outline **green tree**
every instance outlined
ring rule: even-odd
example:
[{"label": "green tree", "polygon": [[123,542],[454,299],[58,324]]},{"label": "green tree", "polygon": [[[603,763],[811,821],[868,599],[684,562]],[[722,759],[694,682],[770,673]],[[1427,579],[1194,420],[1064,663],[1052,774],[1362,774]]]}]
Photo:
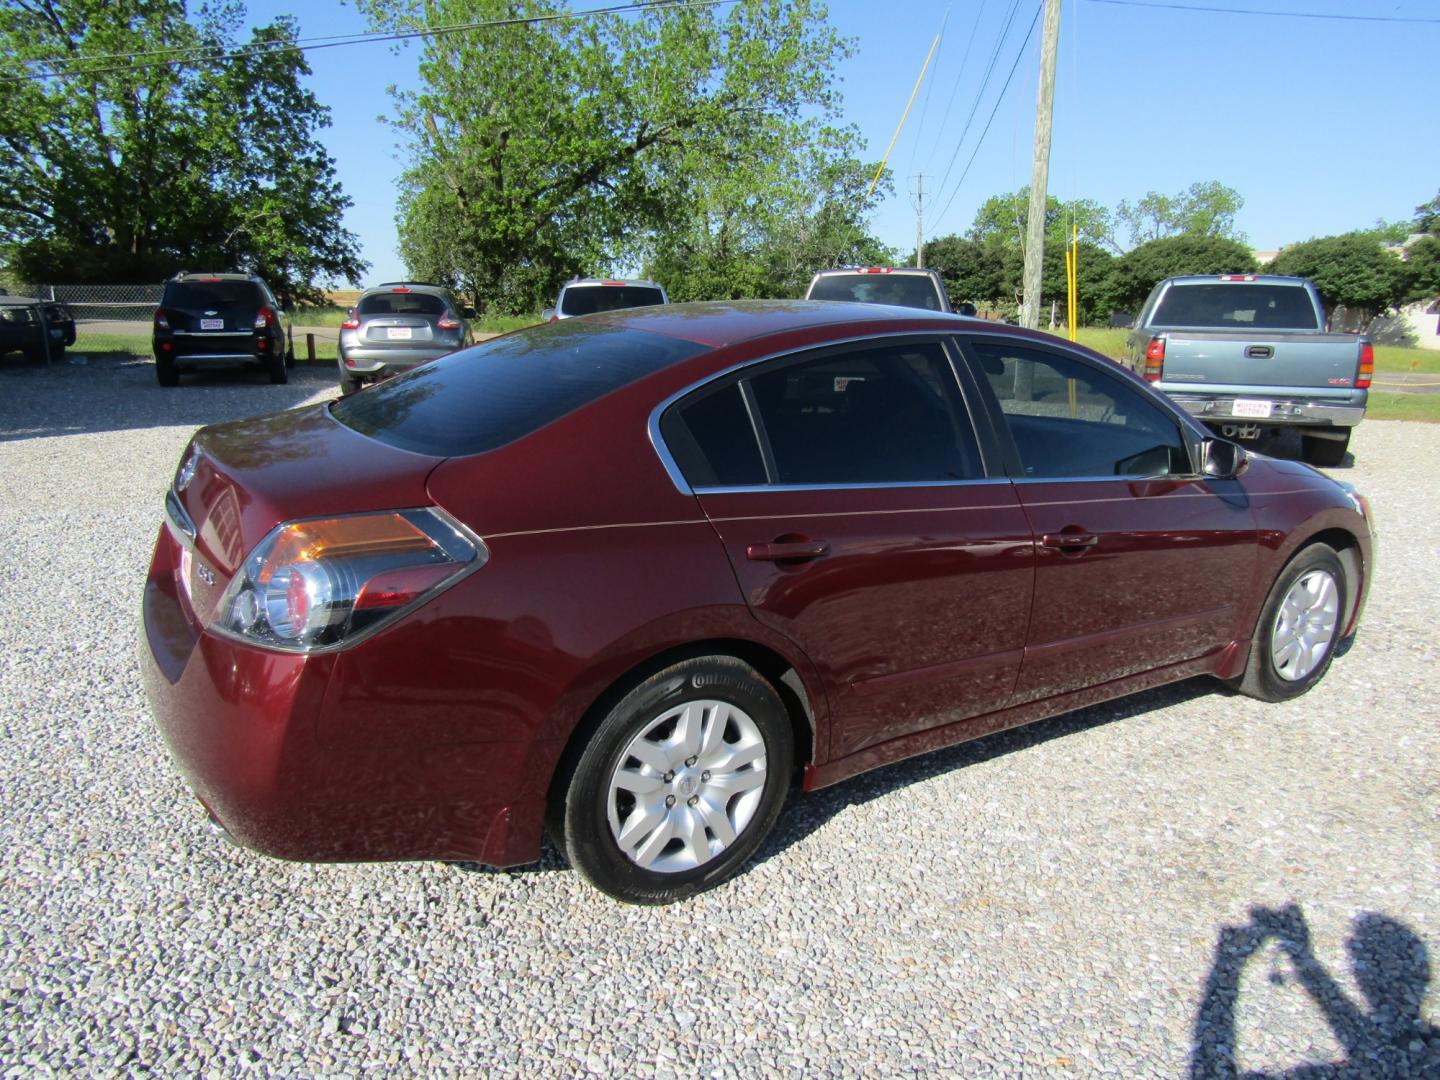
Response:
[{"label": "green tree", "polygon": [[[1052,195],[1047,198],[1045,244],[1047,248],[1069,244],[1072,225],[1078,228],[1080,241],[1114,249],[1114,222],[1110,211],[1093,200],[1081,199],[1064,201]],[[1008,250],[1023,253],[1025,232],[1027,227],[1030,190],[1028,185],[1014,192],[992,195],[978,209],[968,235],[972,239],[988,243],[997,243]]]},{"label": "green tree", "polygon": [[1410,245],[1406,253],[1407,297],[1409,301],[1429,300],[1440,296],[1440,238],[1433,235],[1423,238]]},{"label": "green tree", "polygon": [[1003,251],[998,244],[988,244],[975,239],[951,235],[928,241],[925,245],[925,265],[940,272],[952,302],[956,304],[968,301],[983,307],[1012,298]]},{"label": "green tree", "polygon": [[1328,312],[1339,306],[1360,314],[1364,321],[1403,302],[1410,286],[1406,263],[1386,250],[1370,235],[1351,233],[1314,239],[1285,247],[1267,269],[1273,273],[1309,278],[1318,289]]},{"label": "green tree", "polygon": [[[244,22],[244,7],[236,1],[207,6],[192,20],[182,0],[14,0],[0,8],[0,76],[12,77],[0,99],[0,252],[14,276],[35,281],[151,281],[181,267],[248,268],[265,275],[284,298],[316,295],[315,283],[341,277],[355,282],[364,269],[356,238],[339,225],[349,203],[335,178],[332,160],[315,137],[329,114],[300,83],[309,70],[302,53],[289,46],[298,28],[288,17],[256,29],[244,50],[231,28]],[[144,53],[129,63],[115,57]]]},{"label": "green tree", "polygon": [[1112,280],[1112,300],[1119,307],[1136,311],[1157,283],[1167,277],[1189,274],[1247,273],[1258,271],[1258,267],[1249,248],[1236,240],[1214,236],[1183,234],[1149,241],[1134,248],[1115,261]]},{"label": "green tree", "polygon": [[1173,197],[1152,191],[1133,204],[1123,200],[1114,212],[1118,223],[1128,227],[1131,245],[1140,245],[1155,240],[1183,234],[1225,238],[1242,241],[1246,238],[1235,227],[1235,218],[1245,201],[1237,191],[1216,181],[1196,182]]},{"label": "green tree", "polygon": [[1436,197],[1427,202],[1416,207],[1416,216],[1414,220],[1414,231],[1429,234],[1440,234],[1440,192],[1437,192]]},{"label": "green tree", "polygon": [[[398,123],[411,155],[398,214],[403,253],[411,267],[461,287],[489,310],[535,311],[570,273],[639,265],[672,266],[685,251],[699,251],[707,260],[682,286],[687,293],[712,294],[740,251],[748,289],[765,290],[757,231],[777,236],[767,202],[773,190],[786,213],[825,217],[824,196],[794,197],[795,180],[818,177],[830,195],[846,187],[827,172],[855,156],[834,128],[833,66],[846,52],[815,0],[743,0],[728,9],[651,6],[632,16],[607,15],[504,25],[424,39],[418,92],[397,94]],[[563,10],[550,0],[360,0],[376,27],[401,30],[419,25],[554,16]],[[811,153],[817,146],[830,154],[818,168]],[[750,218],[757,211],[768,220],[758,228]]]}]

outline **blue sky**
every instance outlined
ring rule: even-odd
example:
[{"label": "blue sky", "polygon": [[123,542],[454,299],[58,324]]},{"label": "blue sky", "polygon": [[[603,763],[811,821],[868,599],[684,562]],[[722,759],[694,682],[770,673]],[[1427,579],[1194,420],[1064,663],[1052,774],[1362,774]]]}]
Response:
[{"label": "blue sky", "polygon": [[[1109,206],[1152,190],[1174,194],[1196,181],[1218,179],[1245,196],[1238,224],[1258,250],[1369,225],[1377,218],[1405,218],[1440,189],[1440,23],[1390,23],[1230,14],[1114,4],[1103,0],[1064,0],[1049,190],[1061,198],[1088,197]],[[1022,54],[1019,47],[1042,0],[830,0],[831,22],[855,43],[855,55],[836,70],[846,121],[857,126],[872,159],[884,153],[934,35],[946,19],[943,39],[891,158],[897,189],[871,220],[876,236],[898,248],[914,248],[914,174],[926,174],[927,238],[965,230],[986,197],[1028,184],[1038,65],[1039,26]],[[388,84],[413,85],[418,49],[368,44],[310,52],[313,91],[332,111],[333,127],[322,133],[353,203],[345,224],[361,238],[373,281],[403,276],[404,266],[395,250],[396,134],[378,119],[391,111]],[[1161,4],[1440,20],[1437,0],[1154,0]],[[298,8],[302,37],[368,29],[355,9],[332,0],[314,0]],[[297,10],[287,0],[250,0],[252,23]],[[982,95],[981,82],[1009,10],[1018,1],[1017,12]],[[1014,77],[977,152],[977,139],[1018,56]],[[960,139],[973,106],[974,120]]]}]

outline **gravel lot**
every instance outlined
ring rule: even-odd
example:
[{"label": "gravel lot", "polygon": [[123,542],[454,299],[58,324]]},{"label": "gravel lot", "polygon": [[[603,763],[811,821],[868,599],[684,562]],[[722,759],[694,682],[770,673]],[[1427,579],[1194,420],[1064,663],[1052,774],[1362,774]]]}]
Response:
[{"label": "gravel lot", "polygon": [[138,601],[166,484],[194,426],[329,397],[333,369],[300,370],[285,388],[221,373],[162,392],[146,364],[33,367],[0,365],[0,528],[10,547],[0,579],[0,1075],[93,1074],[432,1075],[841,1076],[947,1072],[977,1076],[1169,1076],[1283,1072],[1310,1062],[1351,1062],[1350,1076],[1440,1075],[1437,1018],[1430,955],[1440,948],[1440,834],[1436,720],[1440,715],[1440,482],[1440,426],[1371,422],[1358,429],[1354,467],[1338,470],[1372,496],[1382,529],[1381,565],[1361,637],[1317,691],[1287,706],[1265,706],[1193,681],[890,768],[789,804],[759,862],[724,888],[662,911],[620,907],[589,890],[553,856],[517,873],[441,864],[310,866],[277,862],[218,843],[181,786],[148,715],[135,670]]}]

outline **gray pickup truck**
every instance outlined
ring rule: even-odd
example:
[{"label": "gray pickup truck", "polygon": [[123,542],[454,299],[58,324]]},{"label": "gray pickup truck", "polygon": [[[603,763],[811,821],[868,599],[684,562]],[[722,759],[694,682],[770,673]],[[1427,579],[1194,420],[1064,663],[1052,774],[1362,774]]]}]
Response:
[{"label": "gray pickup truck", "polygon": [[1364,416],[1373,365],[1373,346],[1366,336],[1325,332],[1324,310],[1314,286],[1306,279],[1253,274],[1172,277],[1159,283],[1148,297],[1127,340],[1126,364],[1197,418],[1227,438],[1255,439],[1268,429],[1287,427],[1300,429],[1304,459],[1311,464],[1333,466],[1343,461],[1352,430]]}]

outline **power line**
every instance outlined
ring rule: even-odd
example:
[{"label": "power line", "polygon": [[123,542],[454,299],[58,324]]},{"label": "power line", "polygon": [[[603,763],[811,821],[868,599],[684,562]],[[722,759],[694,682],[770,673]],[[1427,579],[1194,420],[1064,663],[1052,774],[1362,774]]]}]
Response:
[{"label": "power line", "polygon": [[937,225],[948,211],[963,183],[994,120],[995,116],[1030,41],[1043,9],[1037,8],[1024,41],[1008,74],[989,117],[979,137],[974,150],[944,207],[934,219]]},{"label": "power line", "polygon": [[[925,122],[928,112],[928,105],[933,89],[935,80],[933,76],[926,87],[926,92],[922,104],[922,110],[917,129],[910,159],[910,166],[913,170],[916,155],[925,129]],[[948,21],[951,5],[947,4],[938,36],[943,44],[943,35]],[[937,69],[939,65],[937,61]]]},{"label": "power line", "polygon": [[[964,75],[973,43],[988,0],[982,0],[980,8],[975,18],[971,23],[971,31],[948,99],[938,129],[943,134],[958,89]],[[935,151],[939,144],[939,139],[937,138],[925,163],[927,169],[933,161]]]},{"label": "power line", "polygon": [[1020,4],[1020,0],[1013,0],[991,54],[961,133],[956,141],[955,148],[940,181],[936,186],[937,195],[944,190],[972,124],[994,71],[1005,41],[1008,37]]},{"label": "power line", "polygon": [[1106,3],[1119,6],[1155,8],[1159,9],[1196,12],[1345,21],[1422,24],[1440,24],[1440,18],[1362,15],[1254,9],[1162,2],[1158,0],[1088,0],[1097,3]]},{"label": "power line", "polygon": [[[225,53],[214,53],[213,46],[62,57],[51,59],[31,59],[26,63],[50,66],[53,70],[0,77],[0,84],[96,75],[161,67],[177,67],[267,55],[280,50],[306,52],[349,45],[442,36],[483,29],[564,21],[644,10],[655,11],[726,6],[739,0],[664,0],[655,4],[641,1],[601,8],[539,16],[519,17],[420,27],[413,30],[388,32],[371,31],[353,34],[256,42]],[[111,59],[127,60],[124,64],[79,70],[70,66]],[[133,60],[163,55],[170,58],[136,64]]]}]

